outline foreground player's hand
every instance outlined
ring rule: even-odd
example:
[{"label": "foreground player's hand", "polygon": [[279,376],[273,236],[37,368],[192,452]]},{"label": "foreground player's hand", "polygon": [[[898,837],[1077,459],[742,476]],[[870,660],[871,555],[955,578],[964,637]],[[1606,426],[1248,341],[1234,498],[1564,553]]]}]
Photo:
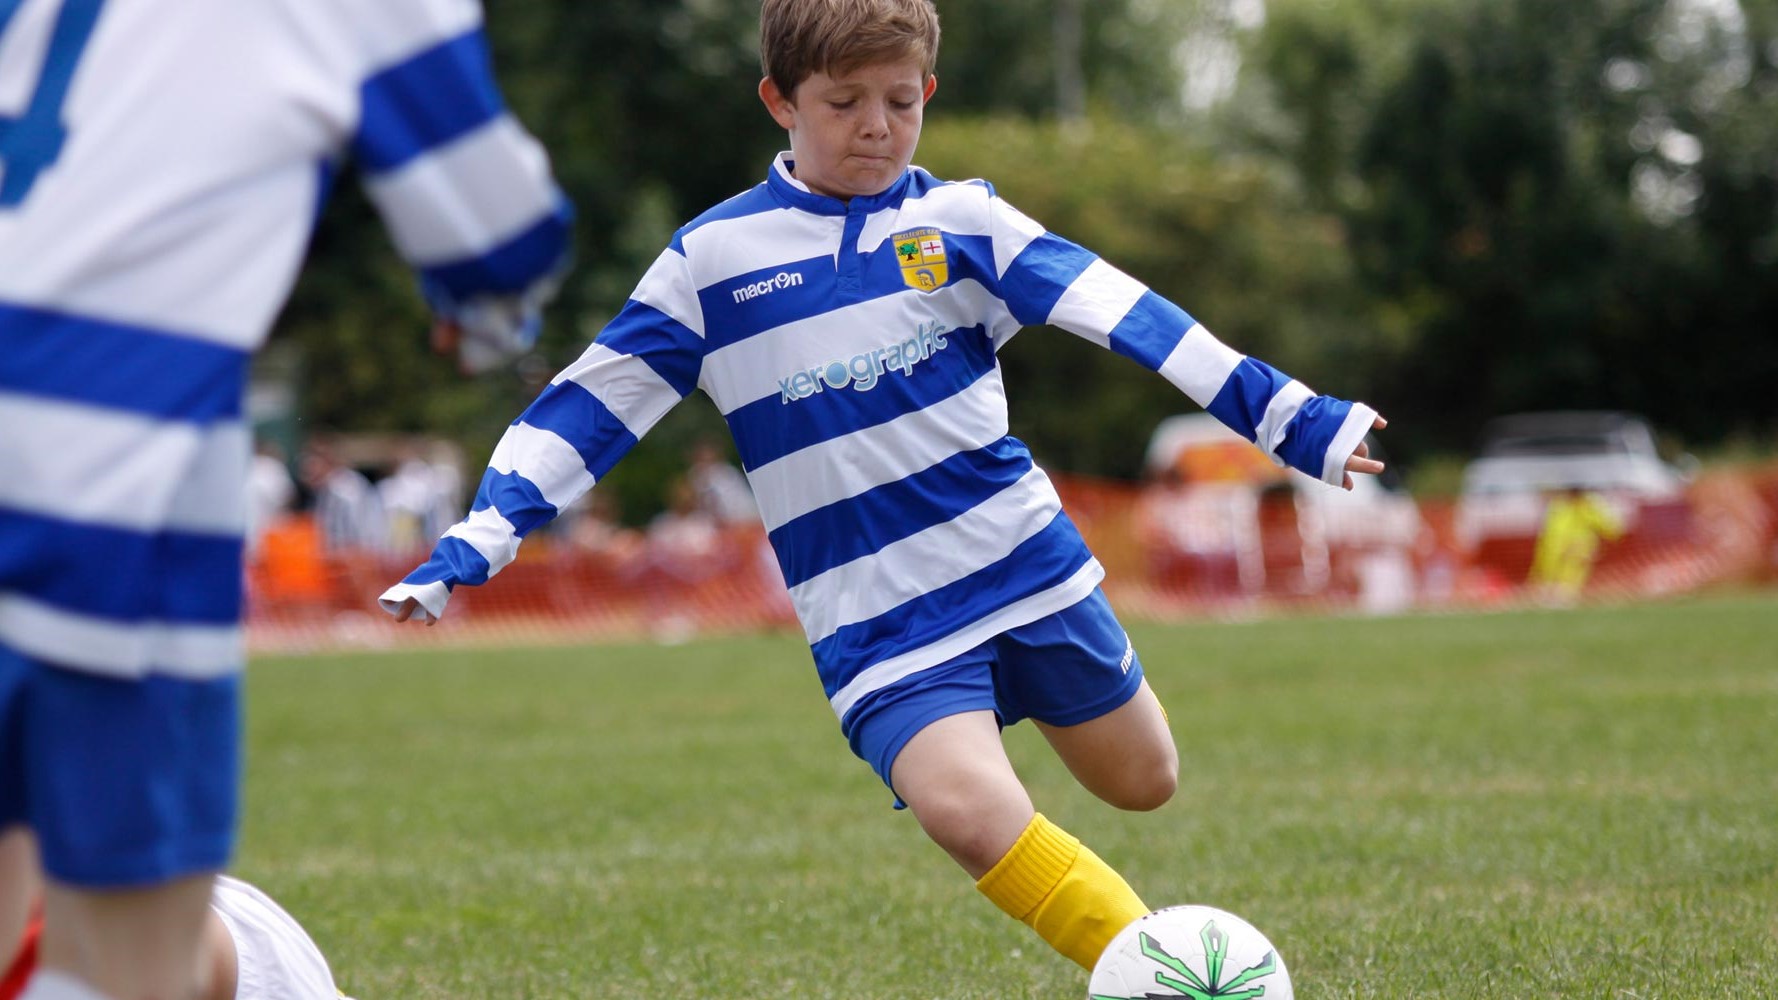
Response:
[{"label": "foreground player's hand", "polygon": [[[1352,473],[1368,474],[1373,475],[1381,473],[1385,467],[1383,462],[1369,458],[1369,445],[1361,441],[1345,464],[1346,473],[1343,477],[1342,485],[1345,490],[1352,490],[1354,485]],[[1379,414],[1373,422],[1373,430],[1383,430],[1387,425],[1387,420]]]},{"label": "foreground player's hand", "polygon": [[416,617],[416,611],[419,619],[423,621],[429,627],[437,624],[438,619],[420,605],[417,599],[411,597],[404,600],[393,613],[396,622],[405,622]]}]

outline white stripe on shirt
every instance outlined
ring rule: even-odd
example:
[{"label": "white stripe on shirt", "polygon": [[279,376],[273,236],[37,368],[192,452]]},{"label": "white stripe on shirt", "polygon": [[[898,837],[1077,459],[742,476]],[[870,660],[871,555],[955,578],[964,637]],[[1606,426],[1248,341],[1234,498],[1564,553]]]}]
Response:
[{"label": "white stripe on shirt", "polygon": [[137,531],[171,530],[237,536],[245,524],[245,477],[249,446],[247,429],[235,421],[208,427],[156,419],[120,411],[0,392],[0,466],[8,471],[0,480],[0,504],[34,514]]},{"label": "white stripe on shirt", "polygon": [[1063,328],[1101,347],[1109,347],[1110,333],[1147,291],[1146,286],[1097,257],[1075,279],[1059,298],[1048,317],[1047,323]]},{"label": "white stripe on shirt", "polygon": [[501,438],[489,461],[489,467],[504,474],[517,472],[537,487],[544,499],[559,512],[594,485],[594,478],[586,468],[583,458],[569,443],[552,431],[520,422],[511,426]]},{"label": "white stripe on shirt", "polygon": [[867,621],[929,591],[946,586],[1009,555],[1016,547],[1046,527],[1062,509],[1055,490],[1042,470],[1033,466],[1023,477],[975,507],[946,522],[932,526],[847,563],[825,571],[791,588],[791,595],[811,645],[847,625]]},{"label": "white stripe on shirt", "polygon": [[621,353],[595,342],[572,364],[553,379],[552,384],[571,381],[591,392],[622,422],[632,435],[639,439],[668,411],[681,400],[680,394],[640,357]]},{"label": "white stripe on shirt", "polygon": [[[1000,440],[1007,432],[1004,390],[997,373],[992,373],[950,398],[881,424],[804,448],[754,469],[749,475],[768,532],[801,515],[917,473],[960,452],[981,448]],[[848,455],[870,455],[869,463],[852,460]]]},{"label": "white stripe on shirt", "polygon": [[152,674],[186,680],[210,680],[239,673],[245,658],[243,631],[238,625],[171,625],[161,622],[127,623],[68,611],[19,594],[0,591],[0,636],[17,651],[62,666],[116,676],[140,677]]},{"label": "white stripe on shirt", "polygon": [[[482,255],[551,214],[557,197],[549,181],[549,166],[543,148],[509,115],[501,115],[442,147],[432,149],[389,174],[368,178],[364,187],[387,221],[393,240],[405,259],[421,267],[451,263]],[[519,176],[537,179],[535,184],[493,183]],[[478,191],[479,198],[462,197],[464,191]]]},{"label": "white stripe on shirt", "polygon": [[710,288],[745,274],[773,271],[793,262],[817,258],[834,259],[834,246],[844,223],[843,217],[829,217],[780,208],[733,218],[711,221],[682,236],[687,258],[698,262],[695,277],[700,288]]},{"label": "white stripe on shirt", "polygon": [[1201,324],[1197,324],[1184,334],[1159,369],[1159,373],[1200,406],[1207,408],[1220,392],[1227,380],[1245,356],[1219,341]]}]

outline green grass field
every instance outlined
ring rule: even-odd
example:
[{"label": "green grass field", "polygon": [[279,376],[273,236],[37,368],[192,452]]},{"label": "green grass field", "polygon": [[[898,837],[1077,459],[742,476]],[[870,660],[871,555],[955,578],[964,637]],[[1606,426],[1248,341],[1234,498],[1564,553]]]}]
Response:
[{"label": "green grass field", "polygon": [[[1040,808],[1118,866],[1152,906],[1201,901],[1240,913],[1267,933],[1289,965],[1299,998],[1778,997],[1778,592],[1619,608],[1385,619],[1311,619],[1138,628],[1132,635],[1173,721],[1183,763],[1179,795],[1158,813],[1121,814],[1080,791],[1029,725],[1008,731],[1009,746]],[[492,997],[1083,998],[1086,976],[988,904],[844,746],[800,642],[783,635],[688,644],[257,659],[249,672],[247,798],[238,869],[301,917],[359,1000]]]}]

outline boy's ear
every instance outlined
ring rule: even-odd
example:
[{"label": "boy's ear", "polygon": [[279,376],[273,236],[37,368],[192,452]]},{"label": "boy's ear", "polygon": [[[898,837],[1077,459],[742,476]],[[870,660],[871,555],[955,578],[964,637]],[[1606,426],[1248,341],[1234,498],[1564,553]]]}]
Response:
[{"label": "boy's ear", "polygon": [[770,76],[761,79],[758,90],[760,98],[775,121],[787,131],[793,128],[795,121],[795,110],[791,99],[782,93]]},{"label": "boy's ear", "polygon": [[938,79],[935,74],[929,74],[923,89],[922,99],[922,103],[928,102],[933,96],[937,88],[938,83]]}]

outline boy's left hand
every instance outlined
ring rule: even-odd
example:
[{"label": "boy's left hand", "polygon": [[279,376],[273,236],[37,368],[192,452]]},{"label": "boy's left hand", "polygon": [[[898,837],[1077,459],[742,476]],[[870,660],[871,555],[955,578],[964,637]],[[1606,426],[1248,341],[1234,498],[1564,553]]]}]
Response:
[{"label": "boy's left hand", "polygon": [[[1368,445],[1362,441],[1345,463],[1346,474],[1343,476],[1342,487],[1349,491],[1354,487],[1352,473],[1369,474],[1373,475],[1381,473],[1385,467],[1383,462],[1369,458]],[[1373,422],[1373,430],[1383,430],[1387,425],[1387,420],[1379,414]]]}]

